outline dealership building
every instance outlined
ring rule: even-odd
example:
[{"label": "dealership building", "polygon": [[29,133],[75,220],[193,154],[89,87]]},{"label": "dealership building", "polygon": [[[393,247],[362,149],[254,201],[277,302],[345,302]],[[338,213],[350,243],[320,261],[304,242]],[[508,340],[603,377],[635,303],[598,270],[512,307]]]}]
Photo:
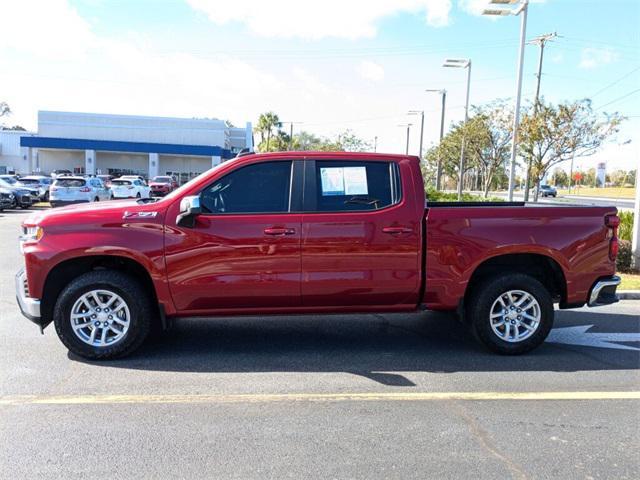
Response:
[{"label": "dealership building", "polygon": [[55,170],[69,170],[77,174],[109,174],[113,175],[136,174],[151,177],[158,175],[174,175],[181,183],[236,155],[243,148],[253,148],[252,127],[249,122],[242,128],[228,126],[226,121],[215,119],[194,119],[49,111],[38,111],[38,132],[0,131],[0,172],[31,173],[49,174]]}]

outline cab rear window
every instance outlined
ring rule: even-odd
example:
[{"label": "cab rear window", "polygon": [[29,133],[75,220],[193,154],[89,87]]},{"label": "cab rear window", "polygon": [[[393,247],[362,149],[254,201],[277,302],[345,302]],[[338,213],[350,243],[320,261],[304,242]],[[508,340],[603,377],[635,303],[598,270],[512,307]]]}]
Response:
[{"label": "cab rear window", "polygon": [[84,179],[72,179],[67,178],[63,179],[59,179],[55,181],[54,185],[57,187],[81,187],[85,186],[86,182]]},{"label": "cab rear window", "polygon": [[133,183],[129,180],[113,180],[111,183],[116,186],[126,185],[130,185]]}]

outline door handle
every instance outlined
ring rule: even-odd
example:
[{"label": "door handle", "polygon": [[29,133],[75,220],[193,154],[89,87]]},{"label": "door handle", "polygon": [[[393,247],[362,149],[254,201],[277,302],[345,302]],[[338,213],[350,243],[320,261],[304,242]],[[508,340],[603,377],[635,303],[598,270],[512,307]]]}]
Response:
[{"label": "door handle", "polygon": [[276,236],[291,235],[295,234],[295,229],[291,228],[279,228],[273,227],[271,228],[266,228],[264,229],[264,233],[265,235]]},{"label": "door handle", "polygon": [[395,234],[412,233],[413,229],[408,227],[398,226],[388,226],[390,227],[385,227],[382,229],[383,233],[391,234]]}]

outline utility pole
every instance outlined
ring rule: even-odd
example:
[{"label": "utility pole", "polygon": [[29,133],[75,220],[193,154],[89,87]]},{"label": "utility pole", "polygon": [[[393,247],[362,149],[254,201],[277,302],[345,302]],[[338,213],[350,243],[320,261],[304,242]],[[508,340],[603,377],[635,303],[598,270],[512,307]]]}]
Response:
[{"label": "utility pole", "polygon": [[[540,47],[537,76],[537,83],[534,104],[534,114],[538,114],[539,104],[539,99],[544,51],[546,42],[551,41],[559,35],[555,32],[538,36],[529,42],[527,43],[537,45]],[[524,200],[526,203],[529,199],[530,178],[532,158],[531,157],[527,159],[527,168],[525,174],[525,181]]]},{"label": "utility pole", "polygon": [[374,153],[378,152],[377,151],[377,146],[378,136],[374,136]]}]

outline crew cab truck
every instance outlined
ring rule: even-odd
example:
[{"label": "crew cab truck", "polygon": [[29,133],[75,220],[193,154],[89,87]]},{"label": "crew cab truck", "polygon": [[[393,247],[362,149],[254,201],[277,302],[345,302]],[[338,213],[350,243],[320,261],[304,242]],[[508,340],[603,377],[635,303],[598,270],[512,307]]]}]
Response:
[{"label": "crew cab truck", "polygon": [[139,348],[153,326],[165,327],[176,317],[322,313],[405,312],[422,309],[458,311],[484,345],[501,354],[522,354],[541,344],[552,327],[556,302],[560,309],[617,302],[615,291],[620,279],[615,276],[618,219],[615,207],[542,206],[519,203],[427,203],[418,157],[367,153],[290,152],[245,155],[220,164],[157,201],[129,200],[66,207],[32,214],[24,223],[21,244],[26,266],[16,276],[17,299],[23,314],[42,328],[53,322],[60,339],[73,353],[93,360],[124,356]]}]

